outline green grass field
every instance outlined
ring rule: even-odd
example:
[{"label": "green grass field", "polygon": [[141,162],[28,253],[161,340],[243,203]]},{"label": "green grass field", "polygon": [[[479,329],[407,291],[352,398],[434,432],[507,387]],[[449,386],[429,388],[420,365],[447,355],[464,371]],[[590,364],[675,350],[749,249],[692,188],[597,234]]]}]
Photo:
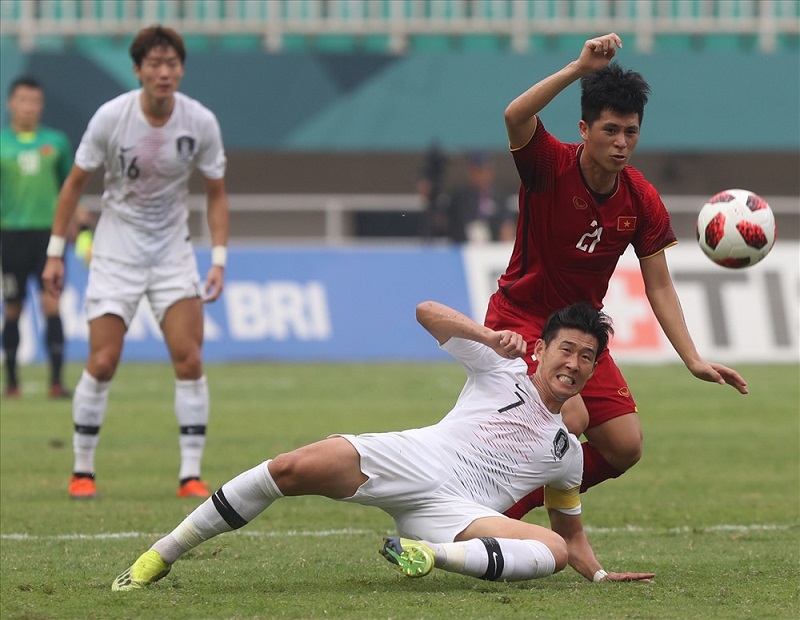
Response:
[{"label": "green grass field", "polygon": [[[175,498],[178,454],[170,367],[123,364],[114,383],[97,459],[99,498],[86,502],[69,501],[65,490],[72,464],[70,403],[45,399],[42,368],[23,368],[25,398],[2,402],[0,517],[2,560],[0,575],[0,616],[5,619],[130,618],[176,619],[191,618],[675,618],[799,618],[800,610],[800,368],[796,365],[740,367],[752,391],[744,398],[730,388],[700,383],[679,366],[625,368],[640,408],[645,434],[645,457],[631,472],[584,495],[584,521],[598,556],[608,570],[656,571],[654,584],[591,584],[570,569],[545,579],[513,584],[491,583],[437,571],[420,581],[400,577],[376,552],[393,523],[379,510],[314,498],[283,499],[244,529],[215,539],[184,556],[169,576],[145,592],[111,593],[110,582],[158,537],[171,530],[198,502]],[[212,397],[212,416],[203,474],[214,487],[273,455],[334,433],[400,429],[434,423],[448,410],[460,390],[463,375],[457,364],[401,365],[298,365],[254,364],[207,367]],[[73,385],[81,369],[70,365],[68,375]],[[545,515],[534,513],[527,518],[542,523]]]}]

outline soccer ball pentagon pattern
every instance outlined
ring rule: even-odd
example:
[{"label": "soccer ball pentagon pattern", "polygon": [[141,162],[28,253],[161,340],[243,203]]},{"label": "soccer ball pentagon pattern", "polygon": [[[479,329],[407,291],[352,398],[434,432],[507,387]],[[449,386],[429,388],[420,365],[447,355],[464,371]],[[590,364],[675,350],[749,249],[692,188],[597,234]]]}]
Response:
[{"label": "soccer ball pentagon pattern", "polygon": [[698,244],[705,254],[714,262],[724,267],[736,269],[752,266],[765,258],[774,245],[776,230],[773,212],[767,202],[755,193],[741,189],[731,189],[719,193],[710,198],[699,213],[696,230]]}]

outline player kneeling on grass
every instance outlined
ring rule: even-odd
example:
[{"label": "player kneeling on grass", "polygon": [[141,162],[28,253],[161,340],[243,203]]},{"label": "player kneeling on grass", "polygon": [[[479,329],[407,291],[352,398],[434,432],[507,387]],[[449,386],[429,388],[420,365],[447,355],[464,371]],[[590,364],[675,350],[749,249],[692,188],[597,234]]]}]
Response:
[{"label": "player kneeling on grass", "polygon": [[[582,468],[582,451],[576,438],[568,433],[559,412],[563,403],[581,390],[591,374],[612,330],[608,317],[586,304],[572,305],[550,316],[533,353],[540,362],[535,374],[529,377],[523,359],[527,347],[521,335],[507,330],[496,331],[480,325],[459,312],[432,301],[417,306],[417,319],[466,370],[467,381],[453,409],[437,425],[398,432],[333,436],[271,459],[227,482],[169,534],[157,542],[112,583],[112,590],[136,590],[163,578],[182,554],[218,534],[242,527],[283,496],[318,495],[348,502],[379,507],[393,517],[399,537],[386,539],[381,553],[407,576],[420,577],[437,568],[489,580],[522,580],[548,576],[569,565],[591,581],[648,581],[653,573],[607,573],[596,559],[582,528],[579,490]],[[543,486],[552,529],[506,517],[502,513],[532,489]]]}]

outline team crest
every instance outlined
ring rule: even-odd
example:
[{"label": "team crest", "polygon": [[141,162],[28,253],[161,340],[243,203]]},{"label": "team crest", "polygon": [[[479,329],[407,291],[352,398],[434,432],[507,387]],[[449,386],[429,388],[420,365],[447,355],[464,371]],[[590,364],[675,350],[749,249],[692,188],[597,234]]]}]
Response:
[{"label": "team crest", "polygon": [[195,139],[189,136],[182,136],[177,139],[176,144],[178,156],[181,160],[191,160],[194,154],[195,148]]},{"label": "team crest", "polygon": [[559,429],[553,441],[553,455],[557,460],[561,460],[569,447],[569,441],[567,433],[563,429]]},{"label": "team crest", "polygon": [[617,222],[617,231],[631,231],[635,230],[637,217],[635,216],[619,216]]},{"label": "team crest", "polygon": [[583,199],[577,196],[573,196],[572,201],[575,208],[579,210],[584,210],[588,207],[588,203]]}]

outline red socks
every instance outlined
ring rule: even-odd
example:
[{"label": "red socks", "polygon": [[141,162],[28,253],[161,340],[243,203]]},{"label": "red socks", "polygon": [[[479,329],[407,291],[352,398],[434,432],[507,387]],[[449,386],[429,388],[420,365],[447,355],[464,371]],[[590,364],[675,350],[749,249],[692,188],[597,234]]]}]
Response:
[{"label": "red socks", "polygon": [[610,465],[596,448],[587,442],[582,442],[584,465],[583,478],[580,490],[583,493],[590,488],[597,485],[606,480],[616,478],[622,475],[624,472],[616,469]]}]

